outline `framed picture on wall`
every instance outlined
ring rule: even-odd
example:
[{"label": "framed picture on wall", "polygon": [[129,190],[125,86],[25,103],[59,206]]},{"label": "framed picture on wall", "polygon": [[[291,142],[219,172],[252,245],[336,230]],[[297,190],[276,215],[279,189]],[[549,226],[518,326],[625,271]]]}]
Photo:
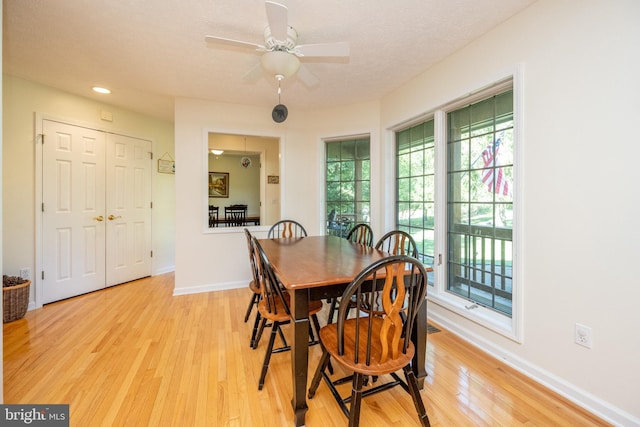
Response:
[{"label": "framed picture on wall", "polygon": [[159,159],[158,162],[158,172],[160,173],[164,173],[175,174],[175,161],[171,160],[167,160]]},{"label": "framed picture on wall", "polygon": [[221,172],[209,172],[208,189],[209,187],[209,197],[214,197],[229,198],[229,173]]}]

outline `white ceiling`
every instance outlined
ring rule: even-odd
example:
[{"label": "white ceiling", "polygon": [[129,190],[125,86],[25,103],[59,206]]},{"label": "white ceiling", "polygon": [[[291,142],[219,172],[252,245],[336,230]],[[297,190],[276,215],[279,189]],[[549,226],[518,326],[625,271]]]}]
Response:
[{"label": "white ceiling", "polygon": [[[264,75],[253,82],[243,78],[259,61],[260,53],[241,47],[210,47],[203,41],[206,34],[262,44],[267,19],[263,0],[54,0],[3,0],[3,69],[5,73],[157,117],[173,120],[174,97],[198,98],[240,104],[272,106],[278,103],[277,82],[274,77]],[[302,65],[319,78],[319,86],[307,87],[295,76],[283,82],[281,100],[290,109],[307,109],[375,100],[405,83],[436,63],[531,4],[536,0],[275,0],[288,7],[289,24],[298,31],[298,44],[348,42],[352,51],[348,60],[321,61],[317,59],[302,59]],[[103,85],[112,89],[112,95],[96,95],[89,89],[95,85]]]}]

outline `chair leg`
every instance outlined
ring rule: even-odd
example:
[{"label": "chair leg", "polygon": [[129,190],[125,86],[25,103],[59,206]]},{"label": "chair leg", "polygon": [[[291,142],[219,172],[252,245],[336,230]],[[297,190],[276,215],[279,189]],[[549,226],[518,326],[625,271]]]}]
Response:
[{"label": "chair leg", "polygon": [[258,301],[259,295],[260,294],[253,293],[246,311],[244,319],[244,323],[248,322],[249,317],[254,305],[256,305]]},{"label": "chair leg", "polygon": [[313,324],[313,329],[310,324],[310,340],[309,345],[314,345],[320,343],[320,342],[319,338],[316,341],[315,335],[313,330],[315,327],[315,330],[319,337],[319,332],[321,328],[319,322],[318,318],[316,314],[314,314],[311,316],[311,320]]},{"label": "chair leg", "polygon": [[279,327],[279,323],[274,321],[272,325],[272,330],[270,336],[268,345],[266,351],[259,383],[258,389],[262,390],[268,369],[269,364],[274,344]]},{"label": "chair leg", "polygon": [[364,375],[360,373],[354,372],[352,387],[352,392],[350,408],[349,415],[349,427],[358,427],[359,423],[360,411],[362,395],[362,390],[364,379]]},{"label": "chair leg", "polygon": [[[311,317],[313,323],[319,338],[320,329],[321,329],[319,321],[317,315],[313,314]],[[311,340],[309,344],[310,345],[315,345],[320,343],[320,339],[316,340],[312,334],[310,334],[310,338]],[[330,374],[333,375],[334,372],[333,367],[329,359],[327,366]]]},{"label": "chair leg", "polygon": [[314,329],[311,323],[309,323],[309,341],[308,345],[311,345],[319,343],[315,341],[315,336]]},{"label": "chair leg", "polygon": [[280,337],[282,342],[282,346],[284,347],[288,347],[288,345],[282,329],[280,326],[278,329],[278,333]]},{"label": "chair leg", "polygon": [[430,427],[430,422],[423,402],[420,393],[416,378],[409,364],[403,368],[409,389],[411,395],[419,417],[422,427]]},{"label": "chair leg", "polygon": [[260,324],[261,316],[259,310],[256,314],[251,337],[250,342],[250,347],[254,349],[257,347],[257,343],[256,338],[257,338],[258,328]]},{"label": "chair leg", "polygon": [[322,374],[326,368],[329,364],[330,360],[330,354],[324,349],[315,373],[310,385],[308,392],[308,398],[311,399],[313,398],[322,378]]},{"label": "chair leg", "polygon": [[257,334],[254,340],[253,350],[254,349],[256,349],[260,340],[262,334],[267,322],[267,320],[266,318],[262,318],[260,324]]},{"label": "chair leg", "polygon": [[327,319],[327,324],[329,324],[333,323],[333,319],[336,309],[337,311],[337,307],[338,299],[334,297],[330,299],[330,307]]}]

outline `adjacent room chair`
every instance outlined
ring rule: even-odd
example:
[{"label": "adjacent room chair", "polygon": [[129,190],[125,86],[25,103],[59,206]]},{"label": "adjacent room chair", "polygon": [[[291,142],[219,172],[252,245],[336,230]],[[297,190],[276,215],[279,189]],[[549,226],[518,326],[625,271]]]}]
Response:
[{"label": "adjacent room chair", "polygon": [[[411,337],[419,309],[425,301],[427,286],[427,274],[423,265],[415,258],[404,255],[394,255],[378,261],[363,270],[348,286],[342,295],[336,323],[326,325],[319,331],[323,352],[308,392],[309,400],[314,397],[321,379],[325,381],[343,411],[349,419],[349,426],[358,426],[362,397],[383,391],[398,384],[410,393],[423,427],[430,424],[415,375],[411,367],[411,361],[415,351]],[[351,396],[342,398],[335,386],[346,382],[350,377],[332,380],[326,372],[331,359],[353,374]],[[370,376],[378,377],[381,384],[367,388],[366,393],[362,390],[365,379]],[[355,314],[348,318],[351,301],[356,301]],[[378,314],[370,315],[360,308],[372,309]],[[406,308],[404,321],[399,312],[404,304]],[[404,370],[405,382],[395,371]],[[379,283],[375,290],[371,291],[371,283]]]},{"label": "adjacent room chair", "polygon": [[268,233],[268,238],[277,238],[306,237],[307,233],[305,229],[301,224],[296,221],[292,220],[281,220],[273,224]]},{"label": "adjacent room chair", "polygon": [[375,248],[389,253],[395,255],[407,255],[418,259],[418,252],[416,243],[412,236],[406,232],[399,230],[392,230],[380,238],[376,244]]},{"label": "adjacent room chair", "polygon": [[225,222],[228,227],[235,227],[242,226],[246,225],[246,219],[247,205],[240,204],[225,206]]},{"label": "adjacent room chair", "polygon": [[368,224],[364,223],[359,223],[352,228],[347,235],[346,239],[352,242],[361,244],[367,246],[373,246],[373,232],[371,228]]},{"label": "adjacent room chair", "polygon": [[218,226],[219,216],[219,207],[211,205],[209,205],[209,227],[216,227]]},{"label": "adjacent room chair", "polygon": [[[290,350],[290,346],[286,345],[280,348],[274,349],[275,338],[283,324],[291,323],[291,313],[289,307],[289,294],[283,290],[280,283],[277,279],[270,263],[256,238],[252,237],[251,242],[256,255],[256,259],[258,267],[258,275],[262,297],[257,305],[261,316],[271,322],[271,332],[266,351],[258,387],[260,391],[263,387],[272,353],[275,353]],[[322,301],[309,301],[309,317],[317,332],[320,330],[319,322],[316,314],[322,310]],[[319,343],[316,339],[310,324],[310,345]],[[257,339],[259,340],[260,333]]]}]

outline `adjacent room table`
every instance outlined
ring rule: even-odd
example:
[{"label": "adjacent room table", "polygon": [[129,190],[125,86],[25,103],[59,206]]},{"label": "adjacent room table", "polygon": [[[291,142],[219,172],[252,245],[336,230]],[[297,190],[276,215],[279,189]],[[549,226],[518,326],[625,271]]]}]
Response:
[{"label": "adjacent room table", "polygon": [[[312,236],[299,238],[261,239],[259,241],[277,276],[291,296],[291,312],[293,320],[292,371],[293,396],[292,402],[296,427],[305,425],[305,415],[308,409],[306,401],[308,366],[309,323],[308,314],[309,301],[341,296],[348,283],[367,266],[376,261],[389,255],[381,251],[350,242],[337,236]],[[420,310],[413,333],[412,340],[416,349],[412,365],[415,374],[422,390],[424,384],[425,370],[427,323],[425,302]]]}]

